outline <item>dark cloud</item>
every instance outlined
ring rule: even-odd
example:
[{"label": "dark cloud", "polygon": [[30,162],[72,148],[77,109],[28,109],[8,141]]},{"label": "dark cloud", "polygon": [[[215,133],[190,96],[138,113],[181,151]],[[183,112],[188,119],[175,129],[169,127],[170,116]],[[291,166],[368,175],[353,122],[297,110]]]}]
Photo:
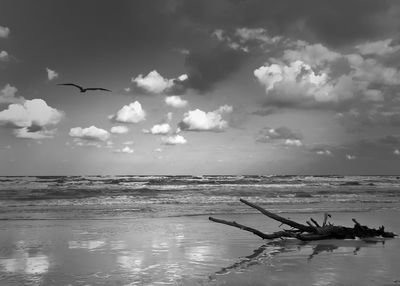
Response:
[{"label": "dark cloud", "polygon": [[331,1],[309,0],[304,1],[282,0],[265,0],[243,1],[228,0],[222,1],[206,1],[186,0],[180,2],[178,13],[184,14],[187,19],[200,25],[214,26],[220,28],[231,28],[232,26],[263,27],[276,34],[288,34],[305,39],[319,41],[335,46],[342,45],[389,34],[397,31],[400,22],[399,13],[399,3],[388,0],[379,1],[368,0]]},{"label": "dark cloud", "polygon": [[[400,21],[396,16],[400,10],[400,5],[392,1],[359,0],[341,1],[325,1],[313,0],[301,1],[285,0],[281,1],[273,0],[236,1],[232,0],[212,1],[201,1],[191,0],[187,1],[178,1],[174,13],[177,19],[181,19],[192,33],[186,33],[187,38],[186,47],[192,52],[186,57],[185,64],[189,78],[186,86],[203,92],[209,90],[218,82],[225,79],[239,68],[245,56],[242,51],[229,48],[227,44],[210,47],[211,33],[217,29],[228,31],[232,34],[235,29],[244,27],[265,29],[272,36],[282,36],[302,39],[312,42],[321,42],[331,47],[346,46],[368,39],[368,40],[397,32]],[[193,42],[200,46],[194,46],[189,42]],[[182,86],[181,91],[186,89]]]},{"label": "dark cloud", "polygon": [[204,92],[213,88],[215,84],[227,78],[235,71],[239,68],[246,56],[245,52],[232,49],[222,44],[219,44],[214,47],[204,49],[200,49],[192,51],[186,56],[185,63],[186,71],[189,77],[188,80],[182,83],[183,87],[191,88],[199,91]]},{"label": "dark cloud", "polygon": [[[301,1],[287,0],[257,0],[245,1],[223,0],[219,1],[175,0],[133,1],[121,0],[117,4],[106,1],[61,1],[41,0],[37,3],[11,0],[4,0],[0,13],[0,19],[16,31],[19,48],[12,52],[30,62],[24,74],[27,76],[43,65],[43,61],[73,66],[83,62],[90,66],[98,64],[99,57],[112,64],[131,62],[137,64],[134,56],[145,51],[141,58],[151,58],[168,50],[183,49],[190,51],[185,60],[186,72],[189,76],[189,81],[176,86],[177,93],[182,93],[189,87],[203,92],[212,88],[220,81],[224,80],[241,66],[245,55],[222,44],[217,46],[211,34],[217,29],[232,31],[244,27],[265,29],[271,36],[282,35],[337,46],[388,35],[398,28],[400,20],[398,14],[400,3],[395,1],[373,0],[328,1],[312,0]],[[16,12],[19,16],[16,21]]]}]

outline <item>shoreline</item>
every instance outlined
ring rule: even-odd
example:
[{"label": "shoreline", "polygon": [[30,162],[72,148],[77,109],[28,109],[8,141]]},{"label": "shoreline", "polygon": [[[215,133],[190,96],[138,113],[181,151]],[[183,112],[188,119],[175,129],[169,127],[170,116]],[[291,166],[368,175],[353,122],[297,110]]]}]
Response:
[{"label": "shoreline", "polygon": [[[131,216],[133,217],[125,216],[111,216],[107,217],[107,216],[95,218],[93,217],[77,217],[55,218],[1,218],[0,216],[0,221],[64,221],[83,220],[91,221],[114,220],[157,219],[170,218],[193,217],[205,217],[219,215],[224,216],[253,215],[263,215],[257,211],[253,211],[251,210],[244,212],[212,212],[206,213],[188,214],[166,215],[165,214],[157,216],[158,215]],[[334,214],[347,213],[352,214],[350,213],[389,212],[400,212],[400,210],[394,207],[392,208],[374,208],[370,207],[372,208],[358,209],[330,210],[327,212]],[[298,209],[292,210],[284,209],[286,210],[281,211],[274,209],[266,209],[268,210],[281,215],[285,215],[286,214],[291,215],[295,214],[304,215],[315,215],[317,214],[322,215],[326,212],[318,209],[312,210],[307,209],[303,210]],[[48,212],[44,211],[41,213],[45,214]]]}]

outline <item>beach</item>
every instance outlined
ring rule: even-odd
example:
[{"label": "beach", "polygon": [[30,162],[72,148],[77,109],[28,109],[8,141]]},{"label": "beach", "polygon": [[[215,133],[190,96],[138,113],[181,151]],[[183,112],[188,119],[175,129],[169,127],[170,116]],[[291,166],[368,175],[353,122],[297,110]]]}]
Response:
[{"label": "beach", "polygon": [[302,223],[312,217],[321,223],[325,210],[331,214],[330,222],[337,225],[353,226],[352,218],[356,218],[361,224],[376,228],[384,224],[386,230],[400,234],[399,180],[395,177],[225,176],[184,177],[166,176],[143,177],[137,176],[107,177],[3,177],[0,181],[0,285],[239,285],[400,285],[398,268],[400,239],[340,240],[328,240],[305,243],[294,239],[267,241],[239,229],[209,221],[209,216],[237,222],[269,233],[284,229],[279,223],[239,202],[239,198],[244,198],[283,216]]},{"label": "beach", "polygon": [[[400,242],[398,238],[372,241],[332,240],[303,243],[293,240],[264,241],[250,233],[226,226],[210,222],[206,216],[182,216],[184,217],[94,220],[34,220],[0,221],[1,236],[0,241],[0,285],[400,285],[400,278],[398,270]],[[373,211],[375,212],[335,213],[332,222],[349,225],[352,217],[373,226],[386,225],[387,229],[400,233],[399,212],[387,211]],[[279,224],[260,214],[248,214],[246,215],[221,215],[222,218],[235,220],[261,229],[266,232],[277,230]],[[290,218],[302,221],[312,214],[287,214]],[[322,214],[313,213],[313,217],[322,217]]]}]

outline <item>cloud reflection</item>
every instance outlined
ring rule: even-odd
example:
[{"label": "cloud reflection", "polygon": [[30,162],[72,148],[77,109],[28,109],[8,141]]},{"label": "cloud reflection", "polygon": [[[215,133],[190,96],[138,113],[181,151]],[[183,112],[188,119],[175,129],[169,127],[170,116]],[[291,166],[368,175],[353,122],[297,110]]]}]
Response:
[{"label": "cloud reflection", "polygon": [[28,253],[23,253],[22,255],[18,255],[19,257],[5,259],[1,259],[0,262],[1,267],[3,268],[5,272],[19,273],[26,274],[42,274],[47,273],[50,265],[47,255],[42,255],[30,257]]}]

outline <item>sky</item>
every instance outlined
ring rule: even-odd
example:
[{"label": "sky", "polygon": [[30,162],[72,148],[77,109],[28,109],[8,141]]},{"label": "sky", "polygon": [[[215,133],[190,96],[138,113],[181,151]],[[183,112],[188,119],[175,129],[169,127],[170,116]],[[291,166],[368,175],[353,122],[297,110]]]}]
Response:
[{"label": "sky", "polygon": [[[178,174],[253,174],[268,175],[277,174],[344,175],[399,174],[400,164],[400,1],[350,0],[344,1],[298,0],[154,0],[150,1],[50,0],[25,1],[19,0],[3,0],[0,4],[0,175]],[[58,85],[72,82],[85,87],[101,87],[112,91],[94,90],[82,93],[74,86]]]}]

